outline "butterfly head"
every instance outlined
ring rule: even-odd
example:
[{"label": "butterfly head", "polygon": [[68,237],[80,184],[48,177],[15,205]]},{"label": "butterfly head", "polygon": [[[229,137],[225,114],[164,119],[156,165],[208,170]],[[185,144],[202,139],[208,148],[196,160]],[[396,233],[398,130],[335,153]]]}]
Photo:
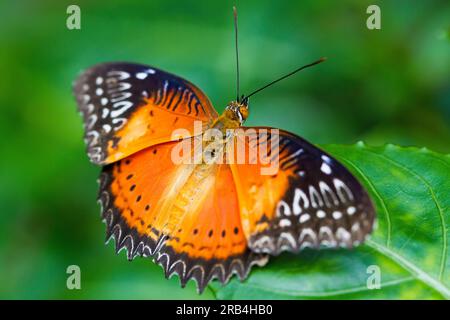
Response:
[{"label": "butterfly head", "polygon": [[249,113],[248,100],[248,99],[243,98],[245,99],[240,100],[232,101],[227,105],[225,111],[227,115],[230,119],[235,121],[239,121],[240,125],[244,123],[247,118]]}]

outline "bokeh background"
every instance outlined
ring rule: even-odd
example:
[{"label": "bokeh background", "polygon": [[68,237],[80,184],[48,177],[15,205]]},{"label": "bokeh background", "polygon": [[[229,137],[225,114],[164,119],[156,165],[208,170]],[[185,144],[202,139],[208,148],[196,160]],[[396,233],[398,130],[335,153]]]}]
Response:
[{"label": "bokeh background", "polygon": [[[99,168],[88,162],[82,140],[82,125],[71,91],[71,84],[79,71],[99,62],[120,60],[151,64],[189,79],[205,91],[220,112],[235,95],[235,74],[232,13],[232,5],[237,4],[240,18],[241,91],[248,92],[284,73],[323,56],[330,58],[327,62],[293,77],[251,98],[251,115],[247,125],[267,125],[287,129],[319,144],[334,143],[350,144],[362,139],[373,146],[388,143],[422,146],[445,153],[450,153],[450,4],[446,1],[366,1],[356,0],[334,1],[176,1],[22,1],[0,2],[0,140],[2,144],[0,162],[0,298],[74,299],[79,298],[199,298],[192,283],[182,290],[176,277],[165,281],[162,269],[147,259],[126,260],[124,251],[116,257],[112,243],[104,245],[105,227],[100,221],[96,197]],[[382,29],[371,31],[366,28],[366,9],[371,3],[381,6]],[[81,8],[81,30],[67,30],[66,25],[66,7],[77,3]],[[81,266],[81,290],[66,289],[66,267],[73,264]],[[213,292],[207,290],[200,298],[214,298]]]}]

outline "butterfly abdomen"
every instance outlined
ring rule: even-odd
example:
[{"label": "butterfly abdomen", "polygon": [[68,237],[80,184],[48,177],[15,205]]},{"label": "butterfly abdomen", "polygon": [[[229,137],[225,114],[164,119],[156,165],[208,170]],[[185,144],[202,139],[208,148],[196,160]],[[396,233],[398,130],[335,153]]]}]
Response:
[{"label": "butterfly abdomen", "polygon": [[214,185],[214,174],[217,167],[204,164],[197,164],[185,182],[180,187],[172,201],[169,211],[169,222],[165,227],[165,233],[172,233],[179,225],[180,221],[182,221],[185,215],[192,211],[198,210],[208,192],[207,191]]}]

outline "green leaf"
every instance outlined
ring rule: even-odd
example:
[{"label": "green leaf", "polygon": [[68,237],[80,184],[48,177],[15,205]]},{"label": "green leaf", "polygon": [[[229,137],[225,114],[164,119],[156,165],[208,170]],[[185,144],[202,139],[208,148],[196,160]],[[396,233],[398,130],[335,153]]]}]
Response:
[{"label": "green leaf", "polygon": [[[423,148],[405,148],[392,145],[381,147],[371,147],[359,143],[351,146],[329,145],[323,148],[334,156],[353,172],[366,187],[377,206],[378,226],[373,234],[365,244],[353,250],[306,250],[298,254],[285,254],[271,258],[271,262],[264,268],[255,268],[248,279],[242,283],[235,278],[226,286],[212,285],[211,288],[218,299],[450,299],[449,227],[450,223],[450,156],[439,154]],[[371,274],[369,266],[379,266],[381,278],[381,289],[368,289],[367,283]]]}]

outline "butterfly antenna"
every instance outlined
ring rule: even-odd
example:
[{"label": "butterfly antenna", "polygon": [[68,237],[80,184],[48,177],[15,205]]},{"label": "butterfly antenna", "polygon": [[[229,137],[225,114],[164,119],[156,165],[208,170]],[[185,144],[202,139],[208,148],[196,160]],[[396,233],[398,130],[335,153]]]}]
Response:
[{"label": "butterfly antenna", "polygon": [[237,69],[236,76],[236,93],[237,97],[236,99],[239,103],[239,90],[240,84],[239,65],[239,60],[238,41],[238,23],[237,18],[238,20],[237,14],[237,10],[235,6],[233,6],[234,23],[235,35],[235,45],[236,65],[236,71]]},{"label": "butterfly antenna", "polygon": [[318,60],[309,64],[303,66],[279,78],[254,91],[248,95],[243,98],[243,100],[248,100],[249,97],[278,82],[302,70],[318,64],[325,61],[326,59],[327,58],[323,57]]}]

